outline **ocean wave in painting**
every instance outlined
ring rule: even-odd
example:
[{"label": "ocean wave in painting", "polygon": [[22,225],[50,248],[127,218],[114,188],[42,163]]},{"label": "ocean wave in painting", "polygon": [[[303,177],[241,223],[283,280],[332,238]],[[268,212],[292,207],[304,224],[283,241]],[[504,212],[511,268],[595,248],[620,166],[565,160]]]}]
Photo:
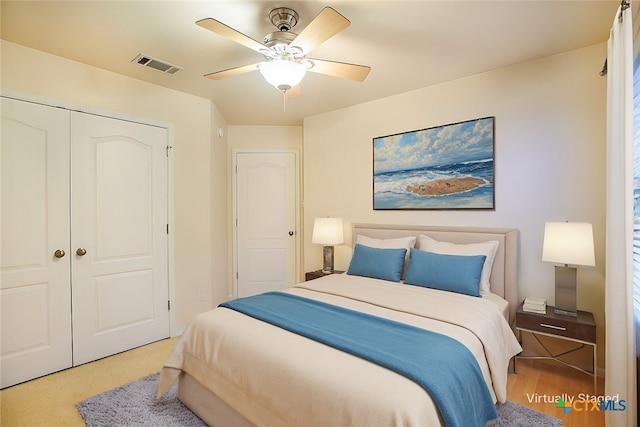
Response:
[{"label": "ocean wave in painting", "polygon": [[[493,158],[484,160],[468,161],[445,165],[417,168],[406,170],[387,171],[375,173],[373,178],[374,192],[374,209],[432,209],[445,208],[449,209],[462,208],[492,208],[494,187],[493,182]],[[469,185],[453,185],[460,183],[469,183]]]}]

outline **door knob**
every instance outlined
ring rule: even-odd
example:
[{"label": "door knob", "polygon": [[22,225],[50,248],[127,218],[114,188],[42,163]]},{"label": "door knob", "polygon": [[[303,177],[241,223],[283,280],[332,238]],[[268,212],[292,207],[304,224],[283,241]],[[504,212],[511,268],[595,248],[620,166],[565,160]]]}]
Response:
[{"label": "door knob", "polygon": [[85,249],[81,247],[76,250],[76,254],[79,256],[84,256],[86,253],[86,249]]},{"label": "door knob", "polygon": [[294,235],[294,231],[290,231],[288,232],[289,236],[293,236]]},{"label": "door knob", "polygon": [[57,258],[61,258],[65,256],[65,251],[61,249],[59,249],[54,252],[54,256]]}]

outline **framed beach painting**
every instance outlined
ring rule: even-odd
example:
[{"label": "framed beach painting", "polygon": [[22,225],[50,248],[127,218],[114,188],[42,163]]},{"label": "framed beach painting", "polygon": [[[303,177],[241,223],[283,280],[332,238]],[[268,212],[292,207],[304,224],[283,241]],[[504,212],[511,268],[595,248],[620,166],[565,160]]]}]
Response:
[{"label": "framed beach painting", "polygon": [[462,122],[374,138],[373,143],[373,210],[389,210],[474,209],[490,210],[495,208],[494,181],[494,117],[487,117]]}]

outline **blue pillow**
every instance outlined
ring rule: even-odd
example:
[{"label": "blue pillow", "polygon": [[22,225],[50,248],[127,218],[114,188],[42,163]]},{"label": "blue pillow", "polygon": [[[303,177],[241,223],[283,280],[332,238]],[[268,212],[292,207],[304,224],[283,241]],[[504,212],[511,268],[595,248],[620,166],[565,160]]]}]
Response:
[{"label": "blue pillow", "polygon": [[410,257],[405,279],[405,284],[414,285],[459,293],[479,297],[480,281],[483,267],[486,256],[482,255],[465,256],[459,255],[440,254],[418,250],[411,248]]},{"label": "blue pillow", "polygon": [[394,249],[388,248],[375,248],[359,244],[355,244],[354,250],[347,274],[374,278],[397,282],[400,281],[407,249],[403,248]]}]

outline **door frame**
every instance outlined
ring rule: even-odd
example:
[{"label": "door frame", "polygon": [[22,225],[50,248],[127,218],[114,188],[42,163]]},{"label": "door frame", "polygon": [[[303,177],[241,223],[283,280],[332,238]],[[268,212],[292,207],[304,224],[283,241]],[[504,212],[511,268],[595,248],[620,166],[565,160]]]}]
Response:
[{"label": "door frame", "polygon": [[169,334],[171,338],[182,334],[183,328],[178,329],[176,325],[175,306],[175,268],[174,259],[175,249],[174,205],[174,155],[173,151],[174,143],[174,127],[173,123],[122,113],[74,103],[66,101],[9,89],[0,88],[0,96],[28,102],[90,114],[163,128],[167,130],[167,145],[171,148],[167,150],[167,201],[168,207],[167,218],[169,229],[167,248],[168,288],[168,295],[170,307],[169,314]]},{"label": "door frame", "polygon": [[301,257],[300,244],[301,217],[300,192],[301,185],[300,164],[300,151],[296,149],[232,149],[232,224],[231,222],[233,247],[232,258],[232,288],[228,298],[233,299],[237,298],[238,292],[238,268],[237,213],[237,160],[239,154],[293,154],[295,159],[295,169],[294,174],[297,180],[294,184],[295,212],[295,257],[294,274],[298,282],[300,279],[300,261]]}]

